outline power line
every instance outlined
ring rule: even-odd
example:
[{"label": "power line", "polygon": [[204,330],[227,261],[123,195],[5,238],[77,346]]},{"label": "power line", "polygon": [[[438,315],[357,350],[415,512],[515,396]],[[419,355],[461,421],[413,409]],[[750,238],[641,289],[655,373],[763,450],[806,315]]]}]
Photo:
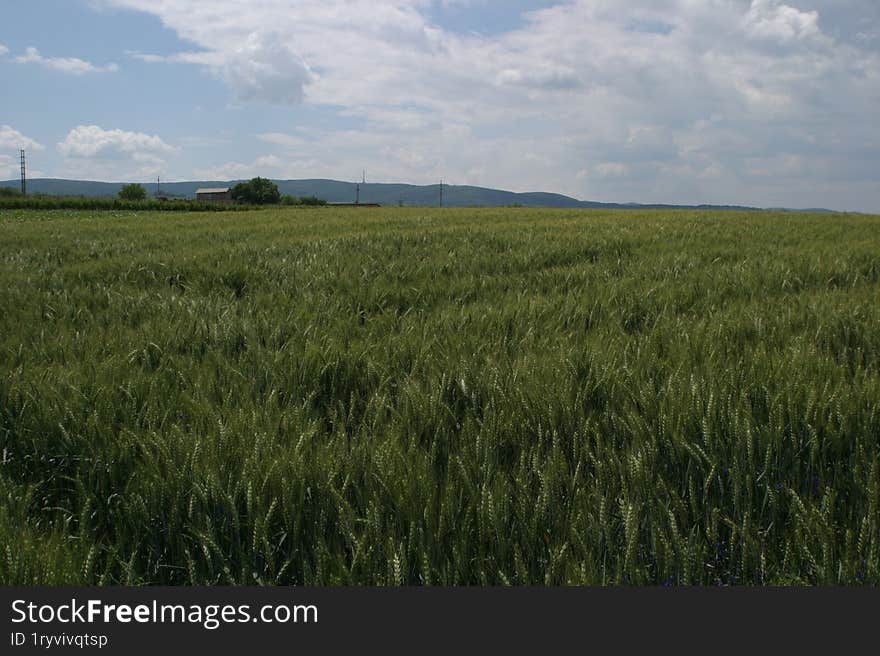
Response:
[{"label": "power line", "polygon": [[27,192],[26,181],[26,159],[25,150],[21,148],[20,152],[21,164],[21,192],[22,196],[26,196]]}]

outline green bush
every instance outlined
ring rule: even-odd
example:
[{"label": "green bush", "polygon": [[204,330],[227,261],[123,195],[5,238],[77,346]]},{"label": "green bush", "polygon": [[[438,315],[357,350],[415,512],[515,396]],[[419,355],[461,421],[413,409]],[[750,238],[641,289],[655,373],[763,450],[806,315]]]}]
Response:
[{"label": "green bush", "polygon": [[281,201],[281,194],[276,184],[270,180],[260,177],[256,177],[249,181],[236,184],[231,193],[232,197],[236,202],[256,205],[279,204]]},{"label": "green bush", "polygon": [[145,200],[147,196],[146,191],[141,185],[133,183],[124,186],[119,192],[118,196],[121,200],[130,201],[141,201]]},{"label": "green bush", "polygon": [[286,195],[281,198],[281,204],[287,206],[307,206],[311,207],[327,205],[327,201],[314,196],[302,197],[297,198],[290,195]]}]

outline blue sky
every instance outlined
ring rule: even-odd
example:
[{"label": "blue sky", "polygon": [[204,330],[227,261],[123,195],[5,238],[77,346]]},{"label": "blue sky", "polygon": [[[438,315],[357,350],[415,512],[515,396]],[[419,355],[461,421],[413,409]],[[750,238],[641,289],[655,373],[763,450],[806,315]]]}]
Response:
[{"label": "blue sky", "polygon": [[32,176],[109,180],[239,179],[248,177],[356,179],[364,168],[371,181],[472,184],[522,191],[556,191],[584,199],[624,202],[738,203],[765,206],[814,206],[880,212],[880,17],[880,4],[873,0],[618,0],[249,0],[32,0],[5,7],[0,32],[0,180],[17,177],[17,149],[27,147]]}]

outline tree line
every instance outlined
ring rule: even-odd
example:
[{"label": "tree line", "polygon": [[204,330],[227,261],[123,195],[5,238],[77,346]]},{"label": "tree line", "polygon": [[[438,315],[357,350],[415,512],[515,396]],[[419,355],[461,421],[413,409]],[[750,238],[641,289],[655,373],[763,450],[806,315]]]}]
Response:
[{"label": "tree line", "polygon": [[[312,206],[325,205],[326,201],[313,196],[296,198],[290,195],[282,195],[276,183],[268,179],[260,177],[255,177],[248,181],[239,182],[231,189],[231,196],[236,203],[250,205],[305,205]],[[119,193],[119,199],[131,201],[146,200],[146,191],[140,184],[128,184]]]},{"label": "tree line", "polygon": [[289,195],[282,195],[276,183],[268,179],[256,177],[248,181],[236,184],[231,191],[232,198],[238,203],[244,203],[254,205],[278,204],[287,205],[304,205],[311,206],[326,205],[327,201],[314,196],[296,197]]},{"label": "tree line", "polygon": [[24,196],[16,189],[11,187],[0,187],[0,209],[71,209],[94,210],[110,209],[126,210],[130,209],[151,210],[186,211],[245,209],[257,206],[274,205],[297,206],[319,206],[326,205],[328,201],[313,196],[297,197],[281,194],[276,183],[264,178],[257,177],[248,181],[240,182],[234,186],[230,193],[236,205],[188,200],[170,200],[149,198],[146,190],[141,184],[133,183],[123,186],[116,197],[70,197],[35,194]]}]

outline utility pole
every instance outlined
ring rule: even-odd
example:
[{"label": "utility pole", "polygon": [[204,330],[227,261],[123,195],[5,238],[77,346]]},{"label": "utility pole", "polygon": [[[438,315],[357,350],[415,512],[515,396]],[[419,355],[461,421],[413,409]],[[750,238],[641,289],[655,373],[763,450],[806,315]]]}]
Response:
[{"label": "utility pole", "polygon": [[441,178],[440,183],[440,206],[442,209],[443,205],[443,181]]},{"label": "utility pole", "polygon": [[157,189],[156,193],[157,199],[160,195],[160,176],[157,176]]},{"label": "utility pole", "polygon": [[25,150],[21,148],[20,152],[21,166],[21,192],[22,196],[26,196],[27,192],[26,185],[26,159]]}]

